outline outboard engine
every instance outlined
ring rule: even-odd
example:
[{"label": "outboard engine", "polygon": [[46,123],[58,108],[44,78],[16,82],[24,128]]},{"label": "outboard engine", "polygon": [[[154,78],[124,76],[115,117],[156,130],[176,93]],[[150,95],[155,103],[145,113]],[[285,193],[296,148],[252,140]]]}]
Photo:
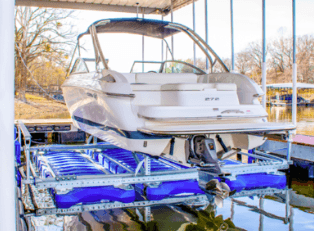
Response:
[{"label": "outboard engine", "polygon": [[203,169],[207,171],[214,172],[219,174],[221,171],[219,164],[219,159],[218,161],[216,150],[215,143],[214,139],[208,138],[204,137],[206,136],[201,136],[197,135],[199,136],[193,136],[190,140],[190,145],[188,161],[189,163],[194,164],[201,167]]}]

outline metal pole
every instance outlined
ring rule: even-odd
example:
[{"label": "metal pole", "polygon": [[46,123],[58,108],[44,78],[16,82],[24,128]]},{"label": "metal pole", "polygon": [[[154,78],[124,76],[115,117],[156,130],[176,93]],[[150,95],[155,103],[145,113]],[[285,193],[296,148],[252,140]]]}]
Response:
[{"label": "metal pole", "polygon": [[234,70],[234,38],[233,23],[233,0],[230,0],[230,10],[231,26],[231,72],[235,71]]},{"label": "metal pole", "polygon": [[286,202],[285,205],[285,223],[287,224],[289,221],[290,203],[290,190],[286,189],[285,202]]},{"label": "metal pole", "polygon": [[[145,61],[144,54],[145,50],[144,43],[144,35],[142,35],[142,62],[143,60],[142,67],[142,72],[144,72],[144,59]],[[143,9],[142,17],[144,20],[144,11]]]},{"label": "metal pole", "polygon": [[[259,223],[259,231],[263,231],[264,230],[263,226],[264,220],[264,216],[261,212],[260,214]],[[262,210],[264,210],[264,199],[262,195],[259,199],[259,208]]]},{"label": "metal pole", "polygon": [[293,140],[291,136],[291,131],[289,131],[288,130],[286,139],[287,141],[287,160],[289,161],[291,160],[292,144]]},{"label": "metal pole", "polygon": [[[164,40],[161,40],[161,61],[163,61],[163,60],[164,52],[163,54],[164,46]],[[163,15],[161,19],[162,19],[163,22],[164,18]],[[167,51],[166,50],[166,52],[167,52]]]},{"label": "metal pole", "polygon": [[[171,38],[171,46],[172,56],[174,60],[174,39],[172,35]],[[171,22],[173,22],[173,0],[171,0]]]},{"label": "metal pole", "polygon": [[263,40],[262,38],[263,54],[262,71],[262,89],[264,93],[263,97],[262,98],[262,104],[265,109],[266,107],[267,96],[266,79],[266,27],[265,29],[266,24],[266,20],[265,15],[266,17],[265,4],[265,0],[262,0],[262,22],[262,27],[263,33],[262,31]]},{"label": "metal pole", "polygon": [[138,19],[138,13],[139,7],[139,3],[138,2],[136,3],[137,7],[137,12],[136,16]]},{"label": "metal pole", "polygon": [[[192,9],[193,25],[193,29],[195,32],[196,27],[195,29],[195,1],[193,0]],[[196,45],[194,41],[193,46],[193,65],[196,65]]]},{"label": "metal pole", "polygon": [[[205,41],[207,45],[208,43],[208,0],[205,0]],[[207,57],[206,58],[206,70],[208,73],[209,65],[209,61]]]},{"label": "metal pole", "polygon": [[0,230],[16,230],[15,198],[15,182],[14,159],[14,7],[15,1],[7,0],[1,0],[0,3],[0,76],[0,105],[2,110],[0,110],[0,159],[1,157],[0,166]]},{"label": "metal pole", "polygon": [[297,125],[297,73],[296,54],[296,0],[292,0],[293,26],[293,77],[292,75],[293,81],[293,89],[292,108],[292,121],[295,126]]}]

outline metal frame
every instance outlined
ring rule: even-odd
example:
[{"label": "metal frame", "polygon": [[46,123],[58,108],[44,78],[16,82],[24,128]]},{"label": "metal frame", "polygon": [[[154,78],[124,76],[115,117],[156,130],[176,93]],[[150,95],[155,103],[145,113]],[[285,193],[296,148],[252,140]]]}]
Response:
[{"label": "metal frame", "polygon": [[[66,150],[82,150],[87,149],[92,150],[114,148],[114,145],[100,145],[94,142],[94,144],[80,145],[50,145],[34,147],[30,148],[31,141],[31,137],[25,125],[20,121],[18,124],[19,129],[23,134],[25,138],[25,146],[27,170],[26,171],[26,179],[21,181],[25,184],[36,184],[38,188],[54,188],[57,190],[70,190],[75,187],[88,187],[95,186],[118,185],[126,185],[140,183],[158,182],[180,180],[194,179],[199,180],[199,174],[196,168],[178,170],[174,171],[150,172],[150,157],[144,154],[144,159],[141,163],[137,160],[138,165],[137,170],[134,174],[123,165],[116,161],[114,161],[129,172],[129,174],[105,175],[93,176],[92,180],[89,176],[77,176],[73,175],[67,176],[56,176],[55,178],[41,179],[37,176],[36,171],[30,158],[30,152]],[[280,174],[279,170],[287,169],[291,163],[291,147],[292,141],[290,133],[289,131],[287,134],[287,159],[285,159],[271,155],[268,153],[257,151],[254,154],[241,152],[235,152],[238,154],[244,155],[255,158],[259,161],[251,164],[229,165],[223,165],[221,169],[226,178],[234,179],[240,174],[264,172],[276,174]],[[144,172],[142,171],[138,174],[139,169],[142,168],[143,161],[144,163]],[[30,172],[32,172],[33,176],[31,180]]]},{"label": "metal frame", "polygon": [[[67,209],[47,208],[49,209],[37,209],[35,214],[39,216],[42,215],[48,215],[53,214],[64,215],[68,214],[79,213],[88,211],[103,210],[109,209],[126,208],[138,208],[143,207],[150,208],[150,206],[159,205],[165,205],[177,203],[183,203],[195,205],[203,205],[208,203],[206,195],[198,195],[194,196],[184,197],[172,198],[168,198],[157,201],[137,201],[129,203],[116,202],[102,203],[93,204],[87,205],[79,205],[73,206]],[[150,209],[146,209],[146,217],[150,217]]]},{"label": "metal frame", "polygon": [[[252,209],[256,212],[260,213],[260,224],[259,230],[263,230],[263,226],[264,216],[266,216],[270,218],[280,220],[284,222],[284,224],[286,224],[290,222],[292,218],[293,214],[290,209],[290,196],[289,196],[291,189],[285,188],[287,189],[278,189],[268,188],[266,189],[262,189],[246,191],[245,190],[243,194],[241,194],[241,192],[231,196],[232,203],[231,206],[232,213],[234,213],[234,207],[233,203],[237,203],[240,206],[248,207],[248,208]],[[264,196],[269,195],[276,194],[280,194],[280,193],[285,195],[285,197],[281,198],[285,204],[285,216],[283,217],[270,213],[264,210]],[[239,197],[246,196],[258,196],[259,198],[259,206],[251,205],[250,205],[245,202],[235,199],[233,199],[239,196]]]}]

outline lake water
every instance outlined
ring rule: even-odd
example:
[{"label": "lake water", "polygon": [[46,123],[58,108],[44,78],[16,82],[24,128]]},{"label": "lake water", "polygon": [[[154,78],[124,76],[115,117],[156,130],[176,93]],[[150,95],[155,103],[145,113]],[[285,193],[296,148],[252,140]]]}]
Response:
[{"label": "lake water", "polygon": [[[299,106],[297,112],[297,134],[301,134],[314,136],[314,107],[309,107]],[[268,106],[267,111],[269,115],[269,118],[268,118],[270,122],[291,122],[292,120],[292,112],[291,107],[269,107]]]},{"label": "lake water", "polygon": [[[277,189],[276,193],[259,196],[254,195],[251,191],[246,191],[248,196],[231,198],[226,198],[221,208],[213,204],[200,208],[183,205],[158,205],[151,207],[151,222],[145,222],[144,209],[140,207],[137,212],[134,208],[126,209],[117,209],[86,212],[71,216],[49,216],[32,218],[32,224],[44,224],[36,227],[44,227],[48,230],[77,230],[88,231],[117,230],[176,230],[220,230],[228,230],[226,227],[234,225],[235,229],[228,229],[231,230],[277,230],[314,230],[314,196],[313,181],[308,180],[304,181],[297,179],[291,179],[285,189]],[[193,224],[195,229],[186,229],[187,224]],[[296,192],[304,192],[305,196]]]}]

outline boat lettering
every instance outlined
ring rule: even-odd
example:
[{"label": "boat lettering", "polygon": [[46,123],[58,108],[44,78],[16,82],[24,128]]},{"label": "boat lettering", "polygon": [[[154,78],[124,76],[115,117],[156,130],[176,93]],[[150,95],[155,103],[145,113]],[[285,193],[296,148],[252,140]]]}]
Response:
[{"label": "boat lettering", "polygon": [[87,92],[87,94],[86,92],[87,96],[97,99],[97,95],[98,94],[94,93],[95,94]]},{"label": "boat lettering", "polygon": [[206,100],[204,101],[219,101],[219,97],[208,97],[204,99]]}]

